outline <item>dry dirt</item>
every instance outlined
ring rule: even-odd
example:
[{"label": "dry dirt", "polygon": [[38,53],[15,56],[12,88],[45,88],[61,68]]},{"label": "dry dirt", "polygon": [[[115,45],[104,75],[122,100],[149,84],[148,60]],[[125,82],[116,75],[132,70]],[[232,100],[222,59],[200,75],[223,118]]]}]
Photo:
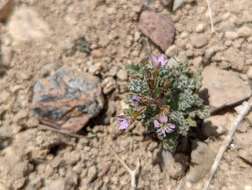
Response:
[{"label": "dry dirt", "polygon": [[[117,152],[131,167],[135,167],[136,161],[140,157],[142,166],[140,174],[138,188],[146,190],[174,190],[179,182],[179,178],[175,176],[170,177],[159,167],[160,147],[156,142],[143,136],[143,128],[136,127],[129,133],[121,133],[114,125],[113,116],[120,114],[124,105],[122,101],[126,91],[127,77],[124,68],[126,64],[140,62],[143,58],[151,53],[159,53],[158,48],[151,43],[139,31],[137,25],[140,13],[144,9],[141,3],[150,1],[144,0],[17,0],[15,7],[9,20],[0,25],[2,60],[6,73],[0,77],[0,190],[18,189],[33,190],[37,189],[46,190],[62,189],[67,190],[119,190],[130,189],[130,177],[123,167],[115,158],[113,151]],[[206,1],[194,0],[189,0],[179,9],[172,13],[166,9],[157,0],[147,6],[152,9],[171,16],[177,31],[174,45],[166,53],[170,55],[189,60],[194,69],[211,64],[223,69],[239,72],[242,79],[247,80],[252,78],[252,0],[225,0],[211,1],[215,29],[215,33],[211,33]],[[50,74],[62,66],[68,66],[77,70],[90,72],[100,78],[107,103],[102,114],[87,127],[82,137],[76,138],[41,128],[31,112],[30,105],[32,94],[32,87],[37,80]],[[252,117],[251,113],[236,134],[230,149],[226,152],[217,173],[211,185],[211,190],[252,190],[252,137]],[[224,131],[221,135],[208,138],[206,146],[213,150],[213,156],[226,135]],[[90,45],[90,49],[86,49],[84,54],[82,50],[74,48],[76,40],[84,36]],[[189,189],[200,189],[202,182],[194,184],[187,184]],[[232,113],[217,113],[224,117],[232,117]],[[206,157],[202,164],[211,162],[212,156]]]}]

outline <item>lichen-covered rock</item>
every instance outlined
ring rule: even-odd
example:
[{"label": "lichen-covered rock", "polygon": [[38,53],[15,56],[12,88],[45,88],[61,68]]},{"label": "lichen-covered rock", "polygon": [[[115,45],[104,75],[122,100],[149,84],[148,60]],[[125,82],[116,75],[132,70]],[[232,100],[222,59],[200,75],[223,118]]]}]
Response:
[{"label": "lichen-covered rock", "polygon": [[139,27],[142,33],[148,37],[158,46],[165,52],[169,46],[173,45],[176,30],[173,22],[170,17],[164,15],[160,15],[156,13],[153,11],[145,11],[140,15]]},{"label": "lichen-covered rock", "polygon": [[32,103],[33,111],[39,119],[42,124],[65,131],[70,132],[76,132],[80,130],[92,118],[98,115],[102,109],[104,104],[104,101],[100,85],[98,78],[93,76],[86,73],[80,73],[76,71],[71,71],[66,68],[61,68],[56,71],[54,75],[48,77],[48,78],[37,81],[33,89],[33,101]]},{"label": "lichen-covered rock", "polygon": [[214,66],[209,66],[204,69],[204,70],[202,74],[203,78],[202,85],[202,89],[208,92],[209,99],[208,97],[209,104],[213,112],[224,107],[232,105],[241,101],[251,96],[251,89],[248,83],[249,82],[244,81],[240,78],[239,73],[234,72],[232,71],[228,71],[220,69]]}]

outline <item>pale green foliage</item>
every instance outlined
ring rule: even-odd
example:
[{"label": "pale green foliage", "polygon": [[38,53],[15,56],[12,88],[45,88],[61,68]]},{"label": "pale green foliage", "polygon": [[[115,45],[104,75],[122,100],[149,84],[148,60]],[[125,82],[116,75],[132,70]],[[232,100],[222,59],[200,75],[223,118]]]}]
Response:
[{"label": "pale green foliage", "polygon": [[[167,134],[164,138],[158,137],[163,143],[163,147],[171,151],[175,151],[178,140],[181,136],[188,136],[192,127],[198,127],[198,122],[208,116],[208,108],[199,96],[199,90],[201,86],[201,77],[199,73],[193,73],[186,64],[179,63],[171,65],[168,62],[165,66],[159,67],[155,67],[151,61],[147,60],[145,62],[137,65],[131,65],[128,67],[131,78],[129,86],[130,95],[129,98],[129,102],[130,108],[126,110],[126,113],[131,119],[141,121],[143,124],[150,132],[155,134],[156,130],[153,123],[160,115],[165,114],[168,118],[170,123],[174,124],[176,126],[176,130]],[[133,96],[140,97],[140,101],[134,104],[130,101]]]}]

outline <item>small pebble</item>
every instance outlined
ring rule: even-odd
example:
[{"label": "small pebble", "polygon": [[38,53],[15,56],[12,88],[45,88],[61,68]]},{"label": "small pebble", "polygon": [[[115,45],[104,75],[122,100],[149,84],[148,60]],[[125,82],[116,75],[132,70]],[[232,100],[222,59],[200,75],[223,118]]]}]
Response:
[{"label": "small pebble", "polygon": [[193,50],[190,49],[186,51],[186,56],[189,57],[193,57],[194,53],[193,54]]},{"label": "small pebble", "polygon": [[116,84],[115,80],[111,77],[107,77],[109,78],[105,78],[102,83],[102,87],[103,91],[104,94],[108,94],[109,93],[116,88]]},{"label": "small pebble", "polygon": [[249,67],[247,74],[248,78],[252,80],[252,67]]},{"label": "small pebble", "polygon": [[239,31],[237,32],[239,37],[243,37],[246,38],[252,35],[252,29],[249,27],[247,26],[243,26],[237,30]]},{"label": "small pebble", "polygon": [[117,74],[118,79],[123,80],[127,80],[128,76],[127,71],[123,69],[120,69]]},{"label": "small pebble", "polygon": [[232,45],[232,41],[231,40],[227,40],[226,42],[225,40],[225,45],[226,47],[230,47]]},{"label": "small pebble", "polygon": [[173,56],[177,55],[178,51],[177,47],[174,45],[171,46],[166,50],[165,54],[169,57],[175,57]]},{"label": "small pebble", "polygon": [[188,37],[188,33],[186,32],[182,32],[180,36],[182,40],[183,39],[184,39]]},{"label": "small pebble", "polygon": [[197,33],[202,33],[205,29],[205,25],[201,23],[202,24],[198,24],[195,30],[196,30]]}]

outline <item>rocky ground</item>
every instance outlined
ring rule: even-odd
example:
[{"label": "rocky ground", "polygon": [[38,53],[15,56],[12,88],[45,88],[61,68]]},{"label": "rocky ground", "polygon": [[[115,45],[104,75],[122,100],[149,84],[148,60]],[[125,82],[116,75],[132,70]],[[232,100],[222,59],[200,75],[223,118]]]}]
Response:
[{"label": "rocky ground", "polygon": [[[1,37],[0,92],[0,190],[15,189],[39,189],[46,190],[63,189],[67,190],[108,189],[130,189],[130,176],[115,158],[114,151],[133,168],[140,157],[141,167],[138,188],[146,190],[159,190],[175,189],[182,177],[186,175],[187,181],[185,189],[200,189],[213,160],[235,116],[234,106],[251,96],[252,62],[252,0],[211,1],[215,33],[211,33],[206,1],[187,0],[183,6],[171,13],[164,5],[169,1],[127,0],[42,0],[16,0],[15,5],[11,3],[5,7],[7,0],[2,0],[0,4],[0,33]],[[160,167],[160,145],[152,140],[145,137],[142,127],[137,127],[128,133],[122,133],[115,127],[113,116],[120,114],[124,106],[123,99],[127,91],[128,75],[124,68],[126,64],[137,63],[150,54],[157,54],[161,49],[169,56],[175,56],[181,61],[188,61],[195,70],[203,68],[203,90],[207,90],[208,99],[212,110],[212,116],[205,121],[203,132],[206,138],[192,141],[192,152],[187,154],[177,153],[174,159],[168,156],[164,167]],[[31,111],[34,93],[33,86],[37,81],[52,75],[62,66],[83,73],[87,72],[97,77],[104,101],[99,114],[90,112],[86,126],[78,137],[58,133],[41,126]],[[252,190],[252,163],[252,113],[250,113],[236,133],[232,143],[221,162],[220,167],[211,185],[211,190]],[[176,31],[175,42],[172,36],[166,36],[165,42],[154,36],[150,36],[151,40],[141,33],[146,33],[141,24],[141,14],[147,10],[155,10],[158,14],[170,16],[175,25]],[[162,32],[172,31],[174,28],[166,28]],[[152,41],[160,47],[155,46]]]}]

